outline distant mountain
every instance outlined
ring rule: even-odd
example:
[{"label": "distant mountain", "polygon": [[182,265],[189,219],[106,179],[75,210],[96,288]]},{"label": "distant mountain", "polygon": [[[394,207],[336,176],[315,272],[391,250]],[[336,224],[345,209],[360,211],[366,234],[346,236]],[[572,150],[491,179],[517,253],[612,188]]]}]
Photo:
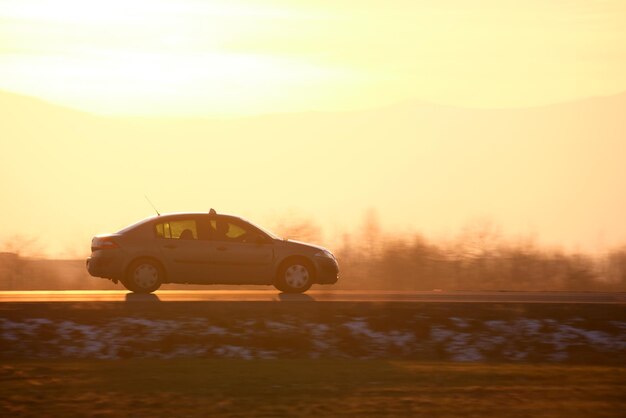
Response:
[{"label": "distant mountain", "polygon": [[0,93],[0,169],[3,209],[0,230],[79,236],[83,241],[91,234],[145,215],[148,211],[142,195],[147,192],[165,211],[220,207],[250,215],[279,213],[284,209],[295,209],[317,218],[318,222],[335,230],[357,223],[364,208],[378,207],[383,223],[398,230],[455,231],[469,219],[487,217],[503,225],[505,231],[536,233],[551,242],[577,243],[583,246],[626,242],[626,163],[626,93],[541,107],[510,109],[469,109],[417,103],[405,103],[385,108],[350,112],[312,112],[259,116],[225,120],[194,118],[182,119],[116,118],[100,117],[11,93]]}]

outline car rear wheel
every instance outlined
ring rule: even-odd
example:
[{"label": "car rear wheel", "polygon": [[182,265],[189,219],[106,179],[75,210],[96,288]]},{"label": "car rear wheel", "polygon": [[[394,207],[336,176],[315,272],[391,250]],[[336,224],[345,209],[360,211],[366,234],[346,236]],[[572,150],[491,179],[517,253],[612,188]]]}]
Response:
[{"label": "car rear wheel", "polygon": [[302,293],[309,289],[313,283],[312,269],[305,263],[301,261],[295,261],[288,263],[280,269],[277,280],[274,286],[279,290],[286,293]]},{"label": "car rear wheel", "polygon": [[163,273],[161,267],[156,262],[149,260],[138,260],[130,266],[126,279],[123,283],[126,288],[136,293],[151,293],[157,290],[161,285],[163,277]]}]

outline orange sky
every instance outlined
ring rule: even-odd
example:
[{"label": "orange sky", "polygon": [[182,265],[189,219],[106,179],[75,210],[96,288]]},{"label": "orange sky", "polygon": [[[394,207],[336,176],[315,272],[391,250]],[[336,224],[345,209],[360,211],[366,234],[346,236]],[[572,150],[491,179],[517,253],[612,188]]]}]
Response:
[{"label": "orange sky", "polygon": [[[442,238],[454,235],[469,223],[489,219],[513,236],[537,235],[549,244],[593,250],[626,242],[625,172],[620,157],[626,154],[623,95],[544,108],[534,107],[626,92],[626,3],[622,1],[408,1],[382,2],[141,0],[108,2],[0,0],[0,90],[18,94],[0,96],[0,110],[5,118],[0,128],[0,190],[3,200],[0,241],[15,234],[37,236],[48,255],[65,256],[82,253],[95,233],[111,231],[152,213],[142,195],[148,194],[163,211],[199,211],[214,207],[267,224],[278,224],[289,212],[315,219],[331,238],[358,227],[366,210],[376,208],[386,229],[397,231],[422,231]],[[43,99],[50,104],[24,99],[20,95]],[[66,106],[86,113],[69,112],[57,106]],[[333,113],[294,113],[313,110]]]},{"label": "orange sky", "polygon": [[370,108],[416,98],[437,103],[484,107],[527,106],[620,92],[626,88],[626,3],[620,0],[588,1],[497,0],[469,1],[464,0],[365,2],[218,0],[150,0],[91,2],[75,0],[38,1],[34,0],[0,0],[0,89],[32,95],[69,106],[104,114],[233,115],[304,110],[333,110]]}]

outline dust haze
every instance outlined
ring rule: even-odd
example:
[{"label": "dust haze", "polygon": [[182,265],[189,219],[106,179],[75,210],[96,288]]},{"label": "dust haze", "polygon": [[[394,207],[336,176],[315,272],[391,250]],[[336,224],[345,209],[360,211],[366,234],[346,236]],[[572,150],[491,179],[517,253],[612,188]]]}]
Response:
[{"label": "dust haze", "polygon": [[532,108],[504,109],[467,109],[412,102],[360,112],[310,112],[227,119],[112,118],[95,116],[15,94],[0,93],[2,115],[0,166],[3,215],[0,219],[0,241],[15,235],[37,238],[46,256],[57,258],[84,255],[92,235],[118,230],[153,213],[143,196],[147,194],[161,212],[208,211],[212,206],[219,212],[238,214],[262,225],[278,225],[292,213],[314,220],[334,246],[340,244],[344,234],[359,228],[364,210],[376,209],[382,229],[402,237],[418,232],[440,239],[449,239],[475,220],[489,219],[512,237],[534,237],[543,245],[593,253],[610,250],[626,242],[624,178],[626,173],[622,155],[626,155],[625,94]]},{"label": "dust haze", "polygon": [[327,245],[339,258],[342,278],[336,288],[482,290],[625,290],[626,277],[626,236],[623,156],[626,152],[626,94],[532,108],[504,109],[467,109],[416,102],[358,112],[310,112],[227,119],[116,118],[96,116],[11,93],[0,93],[0,109],[3,113],[0,193],[4,196],[0,230],[0,286],[4,289],[61,289],[108,288],[108,282],[88,278],[83,263],[93,234],[111,232],[150,215],[151,209],[142,195],[148,194],[162,212],[216,210],[241,215],[286,237]]},{"label": "dust haze", "polygon": [[[340,265],[340,280],[332,289],[404,291],[440,290],[529,291],[626,291],[626,246],[599,255],[542,247],[532,240],[512,240],[502,235],[497,225],[487,222],[468,225],[454,239],[447,241],[432,240],[419,233],[407,234],[402,236],[382,231],[377,211],[370,210],[364,213],[360,227],[343,235],[340,243],[333,248]],[[5,243],[0,254],[0,290],[106,290],[121,289],[121,285],[88,276],[83,259],[48,259],[31,256],[37,250],[37,241],[16,236],[12,238],[11,245]],[[293,215],[274,228],[282,237],[316,243],[324,243],[324,232],[314,220]],[[254,286],[225,286],[173,285],[164,285],[163,289],[213,289],[258,288]]]}]

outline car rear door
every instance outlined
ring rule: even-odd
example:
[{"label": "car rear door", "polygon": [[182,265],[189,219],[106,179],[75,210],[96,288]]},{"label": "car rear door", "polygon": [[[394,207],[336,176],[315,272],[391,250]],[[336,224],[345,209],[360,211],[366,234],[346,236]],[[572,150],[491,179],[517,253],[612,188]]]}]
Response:
[{"label": "car rear door", "polygon": [[181,216],[158,219],[155,225],[155,232],[165,267],[168,281],[174,283],[208,283],[210,278],[210,263],[211,243],[208,238],[206,224],[200,216]]}]

